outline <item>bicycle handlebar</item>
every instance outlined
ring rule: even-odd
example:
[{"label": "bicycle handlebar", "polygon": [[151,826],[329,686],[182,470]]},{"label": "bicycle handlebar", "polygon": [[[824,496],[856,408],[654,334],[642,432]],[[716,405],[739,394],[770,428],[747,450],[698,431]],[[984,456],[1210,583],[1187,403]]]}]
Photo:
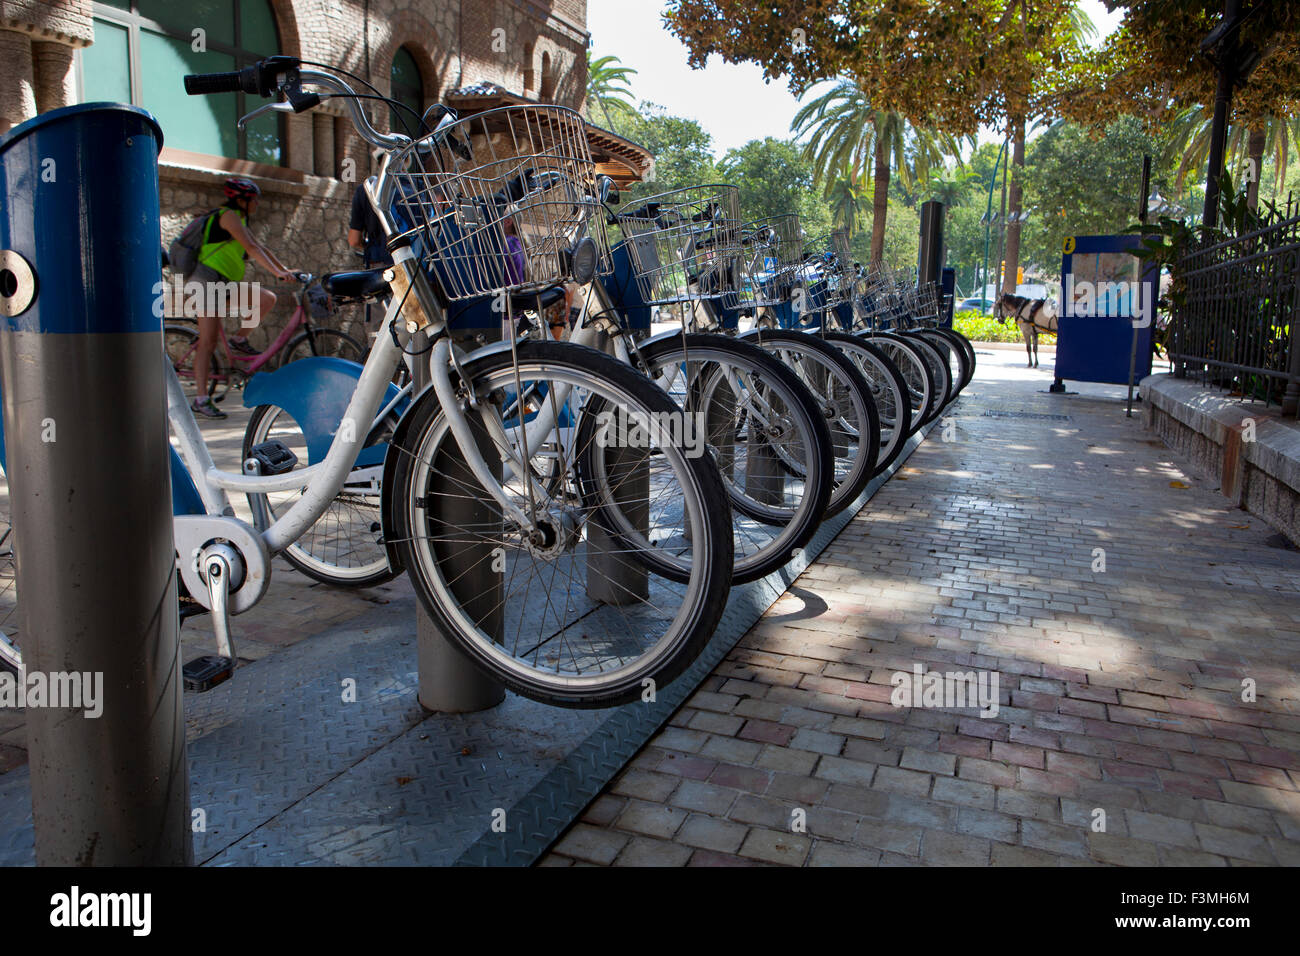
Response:
[{"label": "bicycle handlebar", "polygon": [[302,83],[309,83],[327,92],[338,94],[343,98],[350,117],[359,135],[372,146],[388,150],[399,148],[412,142],[409,137],[396,133],[384,134],[375,129],[363,111],[355,92],[346,82],[331,74],[313,70],[301,70],[299,58],[286,56],[272,56],[235,72],[186,75],[183,81],[188,95],[206,95],[241,91],[251,95],[266,97],[282,92],[297,114],[319,105],[320,95],[302,89]]},{"label": "bicycle handlebar", "polygon": [[240,71],[189,75],[184,76],[184,85],[187,95],[202,95],[229,92],[238,92],[243,89]]}]

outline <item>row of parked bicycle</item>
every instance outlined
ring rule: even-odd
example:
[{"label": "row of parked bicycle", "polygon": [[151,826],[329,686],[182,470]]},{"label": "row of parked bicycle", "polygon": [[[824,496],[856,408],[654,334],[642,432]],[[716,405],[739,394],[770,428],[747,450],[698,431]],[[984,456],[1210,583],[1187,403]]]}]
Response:
[{"label": "row of parked bicycle", "polygon": [[[250,379],[243,402],[254,409],[244,440],[242,474],[214,468],[172,362],[168,362],[170,419],[179,450],[172,463],[175,524],[181,574],[191,600],[212,611],[220,658],[234,664],[228,616],[251,608],[264,592],[275,552],[318,581],[370,586],[406,571],[432,620],[477,665],[519,693],[560,706],[606,706],[638,698],[649,680],[661,687],[687,667],[713,635],[731,588],[783,567],[826,519],[858,502],[869,482],[894,464],[910,435],[939,415],[974,375],[975,353],[963,336],[936,326],[942,305],[934,289],[853,264],[842,235],[807,241],[795,216],[745,223],[734,185],[702,185],[620,205],[612,182],[595,171],[579,114],[556,106],[511,106],[461,118],[441,106],[429,110],[418,138],[374,131],[346,81],[277,56],[235,73],[186,77],[188,93],[242,92],[277,99],[274,109],[305,111],[326,94],[345,103],[360,134],[387,157],[365,190],[388,235],[395,265],[382,273],[337,273],[320,282],[335,299],[383,303],[384,319],[364,363],[312,356]],[[653,308],[680,306],[683,322],[663,332],[650,327]],[[232,518],[227,492],[248,494],[254,525]],[[552,325],[545,319],[562,303],[570,318]]]}]

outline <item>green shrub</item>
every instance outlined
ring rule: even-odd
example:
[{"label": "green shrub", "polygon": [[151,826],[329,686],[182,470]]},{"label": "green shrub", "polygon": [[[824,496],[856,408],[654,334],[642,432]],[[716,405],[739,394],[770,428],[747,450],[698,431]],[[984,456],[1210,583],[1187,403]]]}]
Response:
[{"label": "green shrub", "polygon": [[[978,310],[967,310],[956,313],[954,320],[954,329],[973,341],[1019,343],[1024,342],[1017,323],[1010,319],[1004,324],[999,322],[992,314],[982,316]],[[1039,345],[1054,345],[1056,341],[1056,334],[1039,331]]]}]

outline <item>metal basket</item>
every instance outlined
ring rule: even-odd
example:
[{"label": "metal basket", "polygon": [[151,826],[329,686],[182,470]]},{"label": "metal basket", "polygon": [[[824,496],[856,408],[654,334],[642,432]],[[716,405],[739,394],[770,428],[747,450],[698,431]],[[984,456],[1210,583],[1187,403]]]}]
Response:
[{"label": "metal basket", "polygon": [[609,252],[593,163],[581,115],[570,109],[547,104],[501,107],[468,117],[419,139],[392,156],[388,165],[392,184],[389,208],[401,236],[410,238],[425,269],[452,301],[544,288],[567,280],[588,281],[592,275],[609,273]]},{"label": "metal basket", "polygon": [[847,236],[838,232],[805,242],[804,262],[800,272],[806,292],[807,311],[830,309],[852,302],[859,290],[858,271],[852,262],[848,247]]},{"label": "metal basket", "polygon": [[798,215],[785,215],[748,222],[743,225],[741,242],[743,287],[736,295],[736,304],[740,307],[773,307],[786,304],[791,300],[798,270],[803,258],[803,238]]},{"label": "metal basket", "polygon": [[642,298],[647,305],[669,305],[675,303],[718,298],[739,293],[743,283],[741,264],[741,228],[738,187],[722,184],[711,184],[675,190],[627,204],[614,215],[628,245],[632,269]]}]

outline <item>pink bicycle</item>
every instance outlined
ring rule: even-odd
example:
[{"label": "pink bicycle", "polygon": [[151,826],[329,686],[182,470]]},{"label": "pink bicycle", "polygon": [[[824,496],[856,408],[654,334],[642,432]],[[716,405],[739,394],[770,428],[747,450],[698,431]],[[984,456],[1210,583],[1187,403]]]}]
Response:
[{"label": "pink bicycle", "polygon": [[[295,308],[290,320],[272,343],[262,352],[242,351],[231,343],[222,324],[217,347],[213,352],[208,381],[208,396],[215,401],[222,401],[232,385],[240,388],[255,372],[273,370],[297,359],[309,356],[331,356],[364,363],[368,350],[366,345],[341,330],[313,325],[312,318],[323,319],[332,313],[333,301],[329,293],[331,276],[325,276],[323,282],[317,282],[310,273],[296,273],[300,288],[294,292]],[[193,366],[199,334],[193,319],[177,317],[164,321],[164,345],[188,398],[195,398]]]}]

